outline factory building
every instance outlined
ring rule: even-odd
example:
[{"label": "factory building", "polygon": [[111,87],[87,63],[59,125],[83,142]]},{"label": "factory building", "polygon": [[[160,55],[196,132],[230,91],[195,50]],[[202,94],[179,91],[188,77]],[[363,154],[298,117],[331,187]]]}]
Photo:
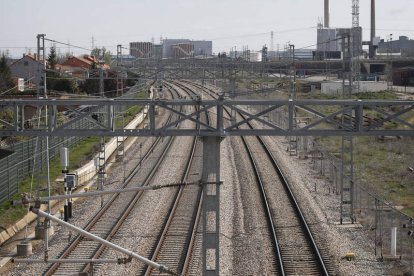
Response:
[{"label": "factory building", "polygon": [[401,36],[400,35],[399,40],[396,40],[385,42],[383,38],[378,44],[377,53],[379,55],[386,55],[390,54],[394,55],[397,54],[398,56],[405,57],[414,57],[414,40],[410,39],[406,36]]},{"label": "factory building", "polygon": [[162,51],[163,58],[174,58],[174,48],[173,46],[186,44],[190,44],[191,40],[187,39],[164,39],[163,42],[163,53]]},{"label": "factory building", "polygon": [[192,41],[191,43],[193,44],[194,48],[194,56],[212,56],[212,41]]},{"label": "factory building", "polygon": [[192,41],[188,39],[165,39],[163,42],[163,58],[183,58],[197,56],[212,56],[212,41]]},{"label": "factory building", "polygon": [[194,45],[190,43],[182,43],[178,44],[172,45],[173,58],[186,58],[194,56]]},{"label": "factory building", "polygon": [[151,58],[153,55],[153,43],[149,42],[130,42],[130,55],[139,58]]},{"label": "factory building", "polygon": [[202,56],[212,56],[212,41],[194,41],[187,39],[164,39],[162,44],[157,45],[150,42],[130,42],[130,55],[139,58],[154,58],[158,59],[163,58],[184,58]]},{"label": "factory building", "polygon": [[351,39],[351,49],[353,57],[362,54],[362,27],[356,27],[354,28],[318,28],[317,33],[317,48],[313,55],[315,60],[334,59],[342,59],[342,41],[344,41],[340,38],[349,34]]}]

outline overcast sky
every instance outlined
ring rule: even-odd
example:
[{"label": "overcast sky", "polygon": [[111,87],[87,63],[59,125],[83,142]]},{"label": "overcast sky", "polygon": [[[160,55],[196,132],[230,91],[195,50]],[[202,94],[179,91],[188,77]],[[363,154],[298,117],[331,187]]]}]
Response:
[{"label": "overcast sky", "polygon": [[[159,42],[160,38],[185,38],[201,40],[213,40],[213,52],[226,51],[235,46],[241,50],[243,45],[249,45],[249,49],[258,50],[266,43],[270,49],[270,32],[274,30],[275,36],[274,42],[276,50],[277,44],[282,48],[288,41],[299,48],[316,43],[316,26],[319,18],[323,18],[323,0],[153,0],[72,0],[68,1],[50,0],[0,0],[0,52],[8,49],[14,57],[20,56],[27,48],[35,52],[37,34],[44,33],[48,38],[88,48],[92,48],[92,36],[95,40],[95,46],[104,46],[115,53],[117,44],[127,45],[132,41],[152,41]],[[414,8],[414,0],[377,0],[377,34],[384,38],[391,33],[396,40],[400,34],[414,38],[414,19],[412,15]],[[350,27],[352,22],[351,10],[352,0],[331,0],[331,27]],[[369,40],[370,16],[370,0],[360,0],[360,23],[364,30],[364,39]],[[76,55],[85,51],[72,49]],[[62,52],[66,52],[68,47],[58,49]],[[52,43],[47,43],[48,48]]]}]

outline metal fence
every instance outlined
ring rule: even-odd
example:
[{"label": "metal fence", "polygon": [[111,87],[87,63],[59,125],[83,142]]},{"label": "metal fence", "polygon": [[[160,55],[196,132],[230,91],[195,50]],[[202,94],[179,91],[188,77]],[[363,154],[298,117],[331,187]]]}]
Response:
[{"label": "metal fence", "polygon": [[[398,207],[392,203],[385,200],[386,196],[384,192],[378,189],[371,183],[364,182],[358,179],[354,178],[354,204],[353,206],[357,222],[362,225],[362,232],[366,233],[370,240],[372,241],[370,249],[379,261],[387,260],[394,260],[395,270],[406,274],[403,275],[414,275],[414,222],[413,218],[401,212]],[[340,203],[341,181],[344,176],[342,172],[342,162],[341,158],[325,150],[323,146],[312,137],[286,137],[288,144],[289,142],[288,150],[296,154],[291,154],[299,157],[310,156],[311,165],[313,170],[326,179],[326,187],[321,187],[328,193],[338,198],[338,207]],[[269,116],[269,120],[284,128],[287,124],[287,115],[285,110],[272,111]],[[297,125],[307,124],[306,118],[297,118]],[[338,212],[338,222],[340,220]]]},{"label": "metal fence", "polygon": [[[373,243],[371,249],[379,261],[388,259],[397,261],[396,266],[400,271],[402,270],[409,275],[414,275],[414,235],[409,235],[410,231],[414,230],[413,218],[403,213],[392,203],[385,200],[383,194],[372,185],[354,178],[354,209],[357,220],[362,226],[364,231]],[[324,151],[321,146],[312,140],[310,147],[311,162],[313,169],[328,180],[328,186],[326,187],[328,192],[339,197],[342,173],[341,172],[341,159],[328,152]],[[392,242],[393,231],[395,238],[395,242]],[[395,246],[395,253],[391,250]]]},{"label": "metal fence", "polygon": [[[19,192],[19,183],[26,178],[31,175],[33,169],[35,152],[36,150],[36,170],[42,171],[46,163],[46,143],[45,139],[38,138],[34,138],[27,141],[16,143],[4,149],[14,152],[12,154],[0,160],[0,204],[8,200],[14,195]],[[58,156],[61,147],[66,147],[70,148],[80,142],[85,138],[81,137],[49,137],[49,158],[52,159]],[[91,128],[95,126],[92,122],[85,118],[74,123],[69,127],[74,128]]]}]

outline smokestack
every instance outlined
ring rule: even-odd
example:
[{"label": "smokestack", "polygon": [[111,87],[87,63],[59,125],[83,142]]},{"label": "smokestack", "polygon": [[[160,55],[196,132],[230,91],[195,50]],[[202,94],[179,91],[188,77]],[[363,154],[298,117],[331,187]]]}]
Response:
[{"label": "smokestack", "polygon": [[373,41],[376,35],[376,16],[375,12],[376,12],[375,4],[375,0],[371,0],[371,44],[373,44]]},{"label": "smokestack", "polygon": [[324,26],[325,28],[329,28],[330,15],[329,4],[329,0],[324,0]]}]

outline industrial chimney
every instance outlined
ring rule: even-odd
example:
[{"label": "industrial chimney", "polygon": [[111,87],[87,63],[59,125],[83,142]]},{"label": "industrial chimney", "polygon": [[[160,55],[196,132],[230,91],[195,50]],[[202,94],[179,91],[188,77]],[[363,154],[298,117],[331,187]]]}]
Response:
[{"label": "industrial chimney", "polygon": [[376,45],[374,45],[374,42],[376,34],[376,14],[375,16],[376,11],[375,4],[375,0],[371,0],[371,30],[370,39],[369,56],[370,58],[374,58],[375,54]]},{"label": "industrial chimney", "polygon": [[373,43],[373,41],[376,35],[376,16],[375,11],[376,13],[375,4],[375,0],[371,0],[371,43]]},{"label": "industrial chimney", "polygon": [[324,0],[324,26],[325,28],[329,28],[330,22],[329,23],[330,19],[330,15],[329,4],[329,0]]}]

